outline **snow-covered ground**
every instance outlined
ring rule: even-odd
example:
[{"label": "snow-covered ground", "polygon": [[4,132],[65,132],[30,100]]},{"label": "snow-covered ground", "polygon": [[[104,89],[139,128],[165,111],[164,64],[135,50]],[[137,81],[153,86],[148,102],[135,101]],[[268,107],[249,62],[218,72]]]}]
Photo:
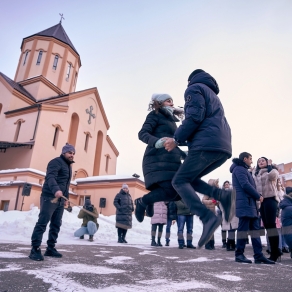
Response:
[{"label": "snow-covered ground", "polygon": [[[98,220],[99,224],[99,231],[94,235],[95,241],[91,243],[86,240],[81,240],[73,236],[75,230],[76,230],[82,225],[82,220],[77,218],[79,211],[79,207],[73,207],[72,213],[64,211],[61,230],[59,234],[58,243],[61,244],[92,244],[117,245],[117,231],[115,227],[115,215],[109,216],[103,216],[101,213]],[[39,211],[38,207],[34,207],[29,211],[8,211],[6,212],[0,211],[0,241],[3,243],[19,243],[30,244],[30,238],[34,227],[38,217]],[[133,214],[133,228],[129,230],[126,237],[129,244],[140,245],[150,245],[151,233],[151,225],[149,217],[145,217],[143,223],[139,223]],[[193,241],[194,245],[196,245],[200,237],[202,230],[202,225],[198,217],[194,216]],[[177,247],[176,243],[177,241],[177,226],[176,224],[171,227],[171,246]],[[217,245],[221,245],[221,233],[219,228],[215,234],[215,241]],[[43,240],[44,245],[47,239],[48,227]],[[164,244],[165,230],[165,226],[162,234]],[[86,234],[84,239],[87,239]]]},{"label": "snow-covered ground", "polygon": [[[61,244],[89,244],[117,245],[117,231],[115,227],[115,215],[109,216],[105,216],[101,214],[98,220],[99,225],[99,229],[94,237],[95,241],[91,242],[87,241],[88,236],[85,234],[85,240],[81,240],[73,236],[75,230],[77,230],[82,225],[82,220],[77,218],[80,209],[78,207],[74,207],[71,213],[64,211],[61,230],[59,234],[58,243]],[[3,243],[19,243],[30,244],[30,240],[32,232],[38,217],[39,211],[38,207],[34,207],[29,211],[8,211],[6,212],[0,211],[0,241]],[[139,223],[133,214],[133,228],[128,231],[126,238],[129,244],[138,245],[150,245],[151,233],[151,227],[150,218],[146,216],[142,223]],[[202,225],[198,217],[194,215],[193,240],[193,244],[196,245],[202,233]],[[176,248],[177,236],[177,226],[176,224],[171,227],[171,246]],[[221,245],[221,230],[219,227],[215,233],[215,245]],[[48,228],[44,235],[43,242],[45,245],[48,235]],[[165,225],[164,227],[162,241],[164,244],[165,230]],[[263,243],[265,243],[265,237],[261,237]]]}]

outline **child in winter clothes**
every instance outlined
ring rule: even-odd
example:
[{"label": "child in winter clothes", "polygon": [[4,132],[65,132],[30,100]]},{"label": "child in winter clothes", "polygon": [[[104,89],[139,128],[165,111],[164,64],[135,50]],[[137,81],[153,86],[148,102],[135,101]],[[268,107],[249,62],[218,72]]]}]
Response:
[{"label": "child in winter clothes", "polygon": [[[158,202],[154,203],[154,213],[151,219],[152,229],[151,236],[152,234],[152,239],[151,246],[162,246],[161,242],[161,238],[163,230],[163,224],[164,226],[167,222],[167,207],[165,203],[166,202],[160,201],[162,202]],[[156,233],[157,227],[158,229],[157,244],[155,240],[156,234]]]},{"label": "child in winter clothes", "polygon": [[[213,198],[208,196],[209,195],[204,195],[202,199],[202,203],[210,210],[215,214],[216,214],[216,207],[220,203]],[[215,245],[214,234],[209,241],[205,244],[205,249],[212,250],[216,249],[215,248],[214,243]],[[209,185],[214,186],[219,188],[219,179],[210,179],[208,182]]]}]

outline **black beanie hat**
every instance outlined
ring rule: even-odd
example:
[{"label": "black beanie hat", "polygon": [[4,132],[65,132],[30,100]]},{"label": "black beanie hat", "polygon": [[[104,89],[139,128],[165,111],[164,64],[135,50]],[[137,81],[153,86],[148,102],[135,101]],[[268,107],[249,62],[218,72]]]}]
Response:
[{"label": "black beanie hat", "polygon": [[205,71],[201,69],[197,69],[193,71],[190,75],[188,79],[188,81],[191,81],[192,78],[199,73],[204,72],[205,72]]}]

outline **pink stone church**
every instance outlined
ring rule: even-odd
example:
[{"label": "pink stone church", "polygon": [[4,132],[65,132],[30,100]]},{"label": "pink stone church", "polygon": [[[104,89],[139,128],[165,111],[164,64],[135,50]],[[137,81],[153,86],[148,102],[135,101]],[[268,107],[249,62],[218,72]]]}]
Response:
[{"label": "pink stone church", "polygon": [[76,147],[76,152],[70,191],[70,199],[74,204],[83,205],[85,197],[90,197],[95,206],[100,207],[101,198],[105,198],[106,203],[101,210],[104,215],[114,215],[113,199],[120,189],[123,183],[128,183],[133,200],[146,192],[143,181],[133,176],[116,176],[116,170],[117,158],[119,153],[113,142],[107,133],[110,126],[97,87],[75,91],[81,65],[81,58],[60,22],[56,25],[22,39],[20,56],[14,79],[0,72],[0,210],[28,210],[33,206],[39,206],[39,199],[48,162],[61,154],[62,147],[68,142]]}]

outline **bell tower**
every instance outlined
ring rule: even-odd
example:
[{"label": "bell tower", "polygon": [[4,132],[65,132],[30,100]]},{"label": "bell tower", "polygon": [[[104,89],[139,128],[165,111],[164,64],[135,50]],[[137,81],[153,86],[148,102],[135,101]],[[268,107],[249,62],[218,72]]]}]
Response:
[{"label": "bell tower", "polygon": [[[21,52],[14,80],[19,83],[37,99],[45,98],[47,94],[50,95],[52,90],[59,95],[75,92],[81,60],[79,54],[66,33],[60,20],[60,23],[40,32],[24,38],[21,45]],[[49,87],[46,95],[45,91],[46,91],[45,87]]]}]

